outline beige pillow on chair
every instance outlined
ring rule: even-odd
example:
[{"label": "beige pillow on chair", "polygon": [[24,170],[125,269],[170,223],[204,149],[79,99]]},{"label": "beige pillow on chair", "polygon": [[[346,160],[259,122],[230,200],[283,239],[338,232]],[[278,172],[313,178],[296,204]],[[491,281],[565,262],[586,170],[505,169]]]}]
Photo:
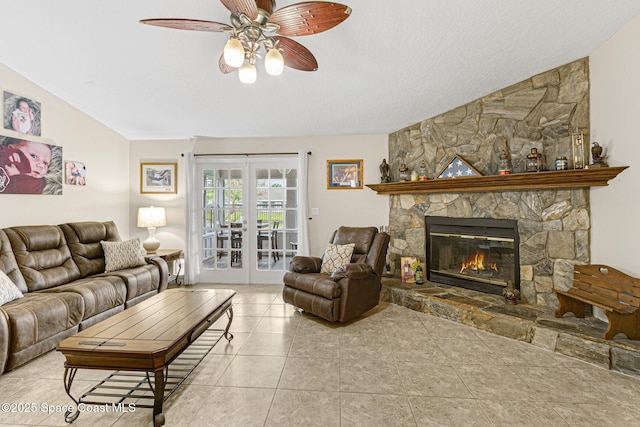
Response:
[{"label": "beige pillow on chair", "polygon": [[323,256],[321,268],[321,273],[332,274],[337,268],[350,263],[354,251],[355,243],[352,243],[344,245],[337,245],[329,243]]}]

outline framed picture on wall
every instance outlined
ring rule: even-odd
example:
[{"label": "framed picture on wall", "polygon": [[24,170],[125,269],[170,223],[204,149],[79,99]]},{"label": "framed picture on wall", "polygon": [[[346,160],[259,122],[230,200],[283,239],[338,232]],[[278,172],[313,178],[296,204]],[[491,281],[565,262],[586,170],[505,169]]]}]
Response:
[{"label": "framed picture on wall", "polygon": [[62,178],[63,172],[62,157],[62,147],[33,140],[0,135],[0,194],[27,194],[50,195],[62,195]]},{"label": "framed picture on wall", "polygon": [[140,194],[173,194],[177,193],[177,163],[167,162],[141,162],[140,167]]},{"label": "framed picture on wall", "polygon": [[4,128],[10,130],[24,134],[39,136],[41,135],[41,103],[37,101],[4,90],[3,95],[3,114]]},{"label": "framed picture on wall", "polygon": [[363,159],[357,160],[327,160],[327,189],[363,189]]},{"label": "framed picture on wall", "polygon": [[64,162],[65,166],[65,184],[69,185],[86,186],[86,166],[81,162],[65,160]]}]

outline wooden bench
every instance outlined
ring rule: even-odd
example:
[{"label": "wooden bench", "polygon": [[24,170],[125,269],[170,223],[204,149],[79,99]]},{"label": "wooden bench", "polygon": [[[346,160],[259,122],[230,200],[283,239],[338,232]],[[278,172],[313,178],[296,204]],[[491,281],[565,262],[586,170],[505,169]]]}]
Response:
[{"label": "wooden bench", "polygon": [[632,340],[640,340],[640,279],[634,278],[608,266],[600,265],[583,265],[574,267],[574,276],[573,287],[566,291],[555,290],[559,301],[559,309],[555,312],[555,317],[561,317],[568,312],[572,312],[577,318],[584,318],[588,305],[597,306],[603,309],[609,321],[608,329],[603,333],[603,338],[612,339],[617,333],[623,333]]}]

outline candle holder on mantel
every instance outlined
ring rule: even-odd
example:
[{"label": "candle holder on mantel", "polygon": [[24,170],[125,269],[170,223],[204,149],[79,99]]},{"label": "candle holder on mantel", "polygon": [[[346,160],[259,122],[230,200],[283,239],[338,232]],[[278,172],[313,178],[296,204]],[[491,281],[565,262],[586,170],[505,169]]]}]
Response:
[{"label": "candle holder on mantel", "polygon": [[588,167],[589,163],[589,144],[587,140],[588,136],[588,132],[587,130],[575,128],[571,135],[572,143],[573,165],[573,169],[583,169]]}]

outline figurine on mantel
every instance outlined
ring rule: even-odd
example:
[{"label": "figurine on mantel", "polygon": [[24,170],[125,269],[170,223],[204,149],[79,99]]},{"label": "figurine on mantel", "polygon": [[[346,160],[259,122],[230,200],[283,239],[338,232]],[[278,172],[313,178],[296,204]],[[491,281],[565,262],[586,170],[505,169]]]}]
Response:
[{"label": "figurine on mantel", "polygon": [[400,180],[401,182],[405,182],[409,180],[409,170],[405,163],[402,163],[399,169],[400,176]]},{"label": "figurine on mantel", "polygon": [[381,175],[381,183],[386,183],[391,182],[390,172],[390,168],[388,163],[387,163],[386,159],[383,159],[382,163],[380,164],[379,168]]},{"label": "figurine on mantel", "polygon": [[594,142],[591,151],[592,156],[593,160],[593,164],[589,167],[593,168],[608,167],[606,160],[607,156],[603,156],[603,148],[598,142]]}]

